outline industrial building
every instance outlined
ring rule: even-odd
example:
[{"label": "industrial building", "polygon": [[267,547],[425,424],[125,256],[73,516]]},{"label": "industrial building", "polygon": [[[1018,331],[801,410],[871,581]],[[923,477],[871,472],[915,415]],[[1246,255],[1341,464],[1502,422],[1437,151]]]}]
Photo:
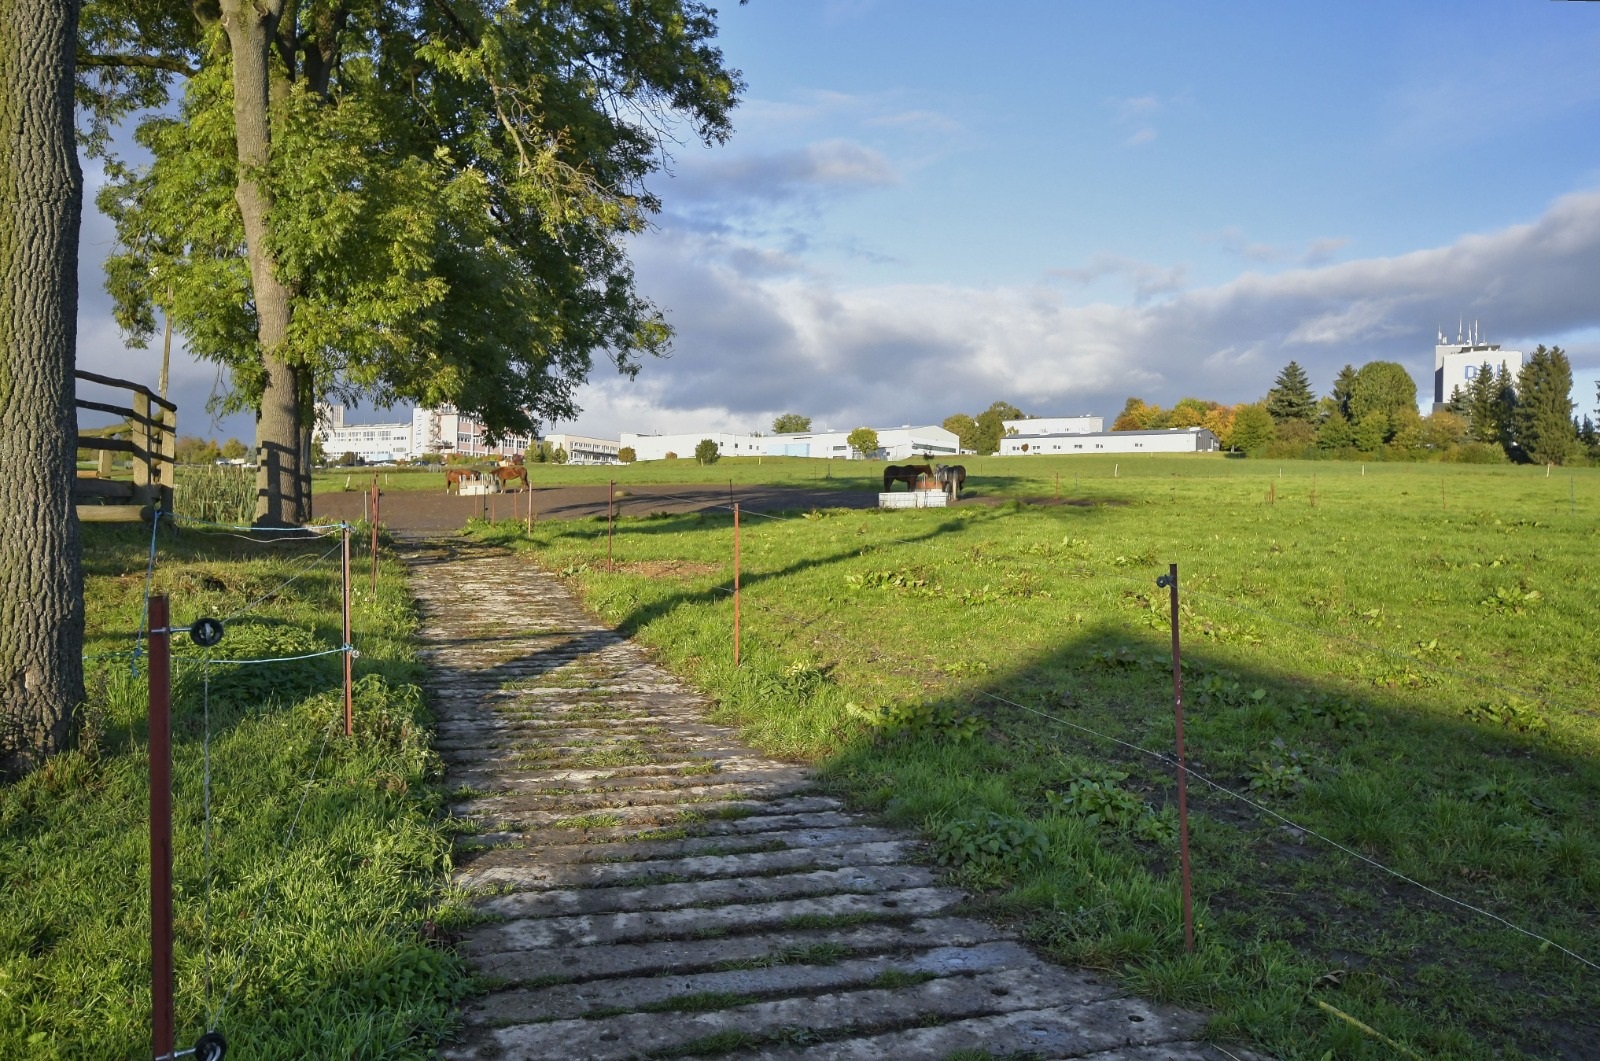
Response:
[{"label": "industrial building", "polygon": [[1216,435],[1208,429],[1199,427],[1165,429],[1100,432],[1070,432],[1030,435],[1008,435],[1001,439],[999,452],[1000,456],[1053,455],[1081,455],[1099,453],[1191,453],[1214,452],[1221,448]]},{"label": "industrial building", "polygon": [[667,434],[622,433],[621,446],[634,448],[638,461],[664,459],[669,453],[685,458],[693,456],[696,446],[706,438],[716,442],[720,456],[790,456],[816,458],[856,459],[860,457],[893,461],[923,456],[939,459],[959,455],[959,440],[954,433],[936,425],[875,428],[880,448],[873,454],[857,455],[846,442],[850,431],[822,431],[766,435],[723,432],[694,432]]},{"label": "industrial building", "polygon": [[345,424],[345,408],[341,405],[320,406],[315,434],[328,458],[335,460],[347,453],[352,453],[366,463],[381,463],[418,458],[428,453],[455,454],[484,459],[505,457],[525,453],[533,441],[526,435],[507,436],[491,444],[483,424],[448,407],[414,409],[410,421],[382,423]]},{"label": "industrial building", "polygon": [[565,433],[547,435],[541,440],[550,453],[558,448],[564,451],[569,464],[621,464],[619,456],[620,445],[617,441]]},{"label": "industrial building", "polygon": [[1103,417],[1085,414],[1077,416],[1037,417],[1002,421],[1004,432],[1009,435],[1038,435],[1094,433],[1104,431]]},{"label": "industrial building", "polygon": [[1514,384],[1525,361],[1524,352],[1502,350],[1500,346],[1483,341],[1476,321],[1470,328],[1459,332],[1455,344],[1447,343],[1443,331],[1438,332],[1435,356],[1433,412],[1439,412],[1447,406],[1452,392],[1459,387],[1464,393],[1485,363],[1497,371],[1504,366]]}]

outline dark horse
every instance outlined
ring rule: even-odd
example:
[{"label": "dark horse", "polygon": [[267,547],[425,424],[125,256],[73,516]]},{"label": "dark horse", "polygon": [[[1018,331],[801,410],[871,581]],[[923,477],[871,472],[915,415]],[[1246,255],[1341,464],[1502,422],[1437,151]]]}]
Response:
[{"label": "dark horse", "polygon": [[936,464],[933,470],[933,474],[944,488],[947,495],[951,500],[958,500],[966,477],[966,471],[963,465],[952,465]]},{"label": "dark horse", "polygon": [[891,465],[885,468],[883,476],[883,492],[890,492],[893,482],[904,482],[909,490],[916,489],[918,475],[933,475],[933,470],[931,466],[923,464],[921,465],[905,465],[901,466]]}]

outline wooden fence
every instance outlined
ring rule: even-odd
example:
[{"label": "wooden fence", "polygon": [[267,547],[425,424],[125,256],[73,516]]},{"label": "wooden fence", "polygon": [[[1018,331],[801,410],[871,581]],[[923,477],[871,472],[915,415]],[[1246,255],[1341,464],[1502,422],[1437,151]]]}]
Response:
[{"label": "wooden fence", "polygon": [[[150,518],[157,504],[164,511],[172,512],[176,435],[176,406],[140,384],[79,370],[74,375],[80,381],[131,392],[131,407],[77,398],[78,410],[90,410],[123,417],[123,422],[108,427],[78,431],[77,449],[98,451],[98,469],[78,472],[75,494],[77,511],[80,521],[134,521]],[[114,478],[114,461],[117,454],[131,455],[132,479]]]}]

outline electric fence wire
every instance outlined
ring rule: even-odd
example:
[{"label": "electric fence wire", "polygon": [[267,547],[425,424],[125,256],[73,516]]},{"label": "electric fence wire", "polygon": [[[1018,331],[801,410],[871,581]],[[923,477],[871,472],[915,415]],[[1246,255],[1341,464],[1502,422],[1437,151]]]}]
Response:
[{"label": "electric fence wire", "polygon": [[152,515],[150,544],[146,575],[144,583],[141,623],[130,658],[130,674],[136,675],[143,637],[148,633],[150,598],[157,553],[157,533],[163,513],[158,505]]},{"label": "electric fence wire", "polygon": [[[1292,829],[1320,840],[1341,852],[1445,902],[1487,918],[1563,953],[1591,969],[1600,970],[1599,964],[1547,937],[1517,924],[1499,915],[1434,888],[1294,820],[1216,781],[1165,753],[1153,750],[988,691],[978,691],[981,695],[1019,710],[1050,720],[1153,759],[1175,769],[1182,769],[1186,775],[1281,822]],[[805,620],[758,601],[753,607],[790,623],[809,625],[822,617]],[[872,662],[893,662],[878,654],[869,652]],[[715,590],[731,596],[734,591],[730,587],[716,586]],[[837,641],[859,647],[855,642],[846,642],[842,634],[836,636]],[[915,676],[901,671],[899,676],[915,680]]]},{"label": "electric fence wire", "polygon": [[[1412,653],[1374,644],[1353,636],[1324,631],[1278,616],[1259,608],[1187,586],[1183,589],[1186,596],[1200,598],[1324,640],[1342,642],[1361,650],[1475,684],[1483,688],[1537,703],[1545,707],[1575,714],[1596,715],[1595,710],[1552,699],[1545,693],[1518,686],[1508,685],[1489,677],[1459,668],[1451,667]],[[1148,589],[1148,581],[1115,572],[1085,572],[1087,576],[1125,582],[1144,590]],[[678,495],[653,495],[657,497],[681,501],[709,508],[731,510],[732,506],[725,503],[705,503]],[[741,513],[780,522],[798,522],[805,517],[794,517],[741,509]],[[888,536],[874,542],[927,548],[927,543]],[[1032,570],[1059,574],[1060,568],[1036,564]],[[1008,558],[1008,562],[1016,564],[1019,558]]]}]

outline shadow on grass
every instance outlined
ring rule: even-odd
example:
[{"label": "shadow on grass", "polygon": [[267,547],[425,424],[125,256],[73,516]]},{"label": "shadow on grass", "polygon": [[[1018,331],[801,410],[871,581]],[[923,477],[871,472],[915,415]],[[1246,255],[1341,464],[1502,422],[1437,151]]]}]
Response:
[{"label": "shadow on grass", "polygon": [[[1539,735],[1534,717],[1511,715],[1505,725],[1469,721],[1454,693],[1407,691],[1295,673],[1267,658],[1245,665],[1201,644],[1185,653],[1190,768],[1298,822],[1299,829],[1198,782],[1190,785],[1200,949],[1183,954],[1170,766],[1105,738],[1169,754],[1174,740],[1170,656],[1158,630],[1101,625],[967,682],[938,680],[928,694],[869,721],[827,677],[803,686],[789,679],[784,648],[748,640],[741,671],[685,651],[676,664],[719,702],[721,715],[757,735],[777,715],[813,715],[831,727],[831,751],[819,765],[824,777],[862,806],[924,831],[953,873],[997,915],[1015,920],[1034,943],[1064,961],[1117,969],[1136,991],[1214,1011],[1217,1035],[1246,1034],[1284,1058],[1360,1055],[1363,1035],[1315,1007],[1317,997],[1432,1056],[1489,1057],[1508,1049],[1545,1057],[1588,1057],[1600,990],[1582,965],[1567,955],[1322,842],[1317,833],[1444,893],[1525,927],[1591,959],[1600,952],[1600,841],[1590,813],[1600,798],[1600,766]],[[665,616],[704,612],[700,626],[675,624],[673,637],[716,643],[726,619],[703,606],[724,602],[728,586],[690,589],[638,580],[634,603],[613,614],[615,633],[588,636],[594,649],[634,634],[648,641]],[[915,679],[951,656],[945,645],[877,649],[868,631],[848,639],[818,626],[805,631],[814,652],[830,660],[853,658]],[[749,615],[767,608],[760,588],[860,556],[860,550],[841,550],[745,577]],[[728,520],[675,518],[629,526],[723,533]],[[1009,839],[1032,829],[1048,840],[1041,858]],[[943,523],[903,541],[929,541],[958,525]],[[964,837],[997,855],[963,856]],[[605,533],[571,526],[562,532],[591,541]],[[508,663],[518,674],[537,659]]]}]

